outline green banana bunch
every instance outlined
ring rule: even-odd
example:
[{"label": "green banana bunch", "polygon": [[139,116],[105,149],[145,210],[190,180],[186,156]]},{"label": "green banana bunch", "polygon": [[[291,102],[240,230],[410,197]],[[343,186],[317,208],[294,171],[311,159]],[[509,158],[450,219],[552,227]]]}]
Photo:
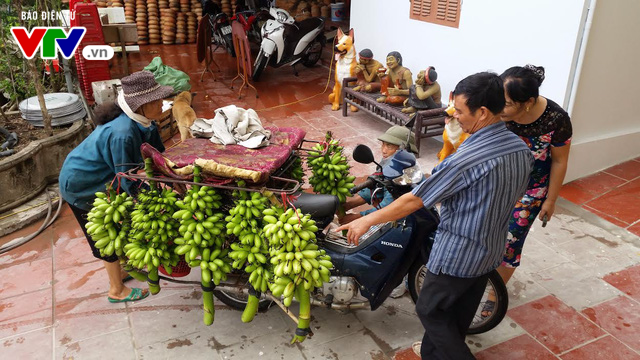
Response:
[{"label": "green banana bunch", "polygon": [[[269,201],[269,198],[258,192],[236,191],[234,194],[236,198],[235,202],[236,206],[229,211],[230,215],[226,217],[227,225],[227,234],[232,234],[237,237],[238,241],[231,244],[231,251],[229,255],[233,262],[232,266],[237,269],[241,269],[246,266],[245,271],[250,274],[249,281],[255,290],[261,292],[265,292],[268,288],[268,282],[271,278],[271,274],[268,256],[268,246],[262,230],[263,224],[262,213]],[[240,187],[245,184],[239,183]]]},{"label": "green banana bunch", "polygon": [[302,161],[300,157],[296,157],[294,161],[289,170],[289,177],[300,182],[302,181],[305,174],[302,165]]},{"label": "green banana bunch", "polygon": [[349,175],[349,166],[346,158],[343,154],[343,147],[339,145],[339,141],[331,138],[331,133],[327,132],[326,143],[317,143],[309,153],[308,164],[311,168],[313,174],[309,181],[313,188],[314,192],[334,195],[338,197],[341,203],[345,202],[347,197],[350,196],[349,189],[355,186],[353,182],[356,177]]},{"label": "green banana bunch", "polygon": [[[186,193],[184,199],[175,203],[180,210],[174,211],[172,218],[179,222],[178,232],[180,236],[173,240],[176,255],[183,255],[190,267],[200,267],[203,292],[203,299],[204,321],[205,325],[211,325],[214,320],[215,312],[212,293],[211,282],[218,285],[227,279],[227,274],[231,271],[230,260],[228,256],[229,249],[223,249],[226,240],[224,232],[223,213],[213,211],[222,207],[222,196],[213,188],[207,186],[193,185]],[[194,183],[200,183],[200,170],[198,166],[194,166]]]},{"label": "green banana bunch", "polygon": [[275,297],[285,296],[283,302],[286,307],[290,306],[297,286],[301,286],[306,292],[312,291],[314,287],[321,287],[324,282],[328,282],[333,265],[329,256],[317,246],[315,233],[318,229],[315,223],[308,214],[303,214],[299,209],[295,210],[290,208],[286,211],[280,207],[272,207],[263,211],[264,215],[263,219],[265,223],[264,232],[269,241],[270,247],[269,251],[270,261],[273,267],[274,280],[269,283],[269,288]]},{"label": "green banana bunch", "polygon": [[[138,202],[136,204],[134,210],[131,214],[131,230],[129,236],[131,242],[136,243],[138,249],[147,249],[148,257],[145,254],[141,256],[145,261],[130,264],[140,269],[145,266],[152,267],[156,267],[161,264],[165,265],[165,268],[176,265],[171,265],[173,259],[169,244],[178,234],[177,229],[179,223],[170,216],[174,213],[176,208],[177,194],[168,189],[159,190],[151,189],[140,192],[137,197]],[[137,257],[132,258],[127,256],[131,260],[139,260]]]},{"label": "green banana bunch", "polygon": [[130,211],[134,204],[132,197],[125,193],[117,194],[111,189],[109,189],[109,195],[103,192],[96,192],[96,197],[93,203],[93,207],[88,214],[88,221],[85,225],[87,232],[95,243],[95,247],[98,248],[102,256],[110,256],[114,254],[121,256],[123,253],[123,246],[127,244],[128,240],[128,234],[131,227],[130,216]]}]

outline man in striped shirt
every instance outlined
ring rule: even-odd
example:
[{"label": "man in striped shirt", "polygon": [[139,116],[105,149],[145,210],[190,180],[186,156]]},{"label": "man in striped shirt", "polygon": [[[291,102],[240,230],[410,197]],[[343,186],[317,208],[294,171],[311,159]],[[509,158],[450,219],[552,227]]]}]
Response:
[{"label": "man in striped shirt", "polygon": [[488,274],[500,265],[504,251],[509,218],[513,206],[525,191],[533,163],[531,152],[524,142],[506,128],[499,115],[505,106],[503,83],[496,74],[484,72],[469,76],[458,83],[454,91],[455,116],[463,130],[471,135],[454,153],[434,168],[430,177],[409,193],[402,196],[384,208],[341,227],[335,231],[348,230],[347,240],[357,244],[359,237],[373,225],[402,218],[423,207],[430,208],[441,202],[441,219],[427,266],[428,271],[416,305],[416,310],[425,330],[420,352],[423,359],[475,359],[465,343],[465,337],[486,287]]}]

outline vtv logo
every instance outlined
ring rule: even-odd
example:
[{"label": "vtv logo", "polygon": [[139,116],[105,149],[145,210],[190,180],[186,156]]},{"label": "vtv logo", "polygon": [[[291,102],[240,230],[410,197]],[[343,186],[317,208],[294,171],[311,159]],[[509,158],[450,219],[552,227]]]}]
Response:
[{"label": "vtv logo", "polygon": [[72,27],[67,35],[62,27],[34,27],[30,34],[25,27],[12,27],[11,32],[24,56],[28,59],[32,59],[40,47],[41,59],[52,59],[56,58],[56,50],[60,50],[62,56],[66,59],[71,58],[79,45],[86,32],[86,28],[82,27]]}]

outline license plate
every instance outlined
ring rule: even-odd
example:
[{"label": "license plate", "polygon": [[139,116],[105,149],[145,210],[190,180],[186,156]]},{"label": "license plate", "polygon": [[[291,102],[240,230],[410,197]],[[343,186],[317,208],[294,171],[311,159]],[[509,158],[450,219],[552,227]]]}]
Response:
[{"label": "license plate", "polygon": [[231,33],[232,31],[232,30],[231,26],[226,26],[221,28],[221,31],[223,35],[227,35]]}]

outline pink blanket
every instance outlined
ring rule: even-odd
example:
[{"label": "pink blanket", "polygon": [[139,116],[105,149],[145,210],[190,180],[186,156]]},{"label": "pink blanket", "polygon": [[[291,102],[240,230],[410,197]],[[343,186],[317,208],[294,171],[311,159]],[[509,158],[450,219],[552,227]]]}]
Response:
[{"label": "pink blanket", "polygon": [[[151,147],[143,145],[142,150],[144,157],[152,157],[157,169],[165,175],[173,178],[184,179],[191,179],[193,175],[178,175],[173,170],[192,165],[198,159],[212,160],[220,164],[236,168],[259,172],[260,176],[259,183],[267,180],[270,174],[282,166],[294,149],[299,147],[306,133],[302,128],[268,128],[272,133],[269,146],[258,149],[250,149],[237,145],[217,145],[207,139],[199,138],[189,139],[167,150],[162,155]],[[165,158],[175,164],[174,169],[168,166]]]}]

